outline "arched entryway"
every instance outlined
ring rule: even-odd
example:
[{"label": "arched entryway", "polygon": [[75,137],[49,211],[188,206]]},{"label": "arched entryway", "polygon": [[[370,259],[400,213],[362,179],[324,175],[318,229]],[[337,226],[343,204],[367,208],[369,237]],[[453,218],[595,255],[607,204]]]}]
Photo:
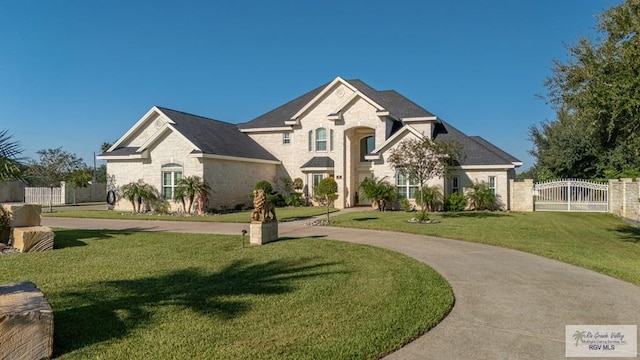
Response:
[{"label": "arched entryway", "polygon": [[369,162],[365,160],[365,155],[369,154],[375,147],[376,142],[375,135],[375,129],[368,127],[356,127],[345,131],[345,169],[347,192],[349,195],[349,206],[370,205],[370,201],[362,198],[359,189],[359,184],[363,181],[365,177],[373,177]]}]

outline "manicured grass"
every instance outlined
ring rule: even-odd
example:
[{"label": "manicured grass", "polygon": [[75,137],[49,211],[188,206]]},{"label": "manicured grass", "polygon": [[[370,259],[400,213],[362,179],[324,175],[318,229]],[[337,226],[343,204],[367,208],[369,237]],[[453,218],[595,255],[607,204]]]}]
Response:
[{"label": "manicured grass", "polygon": [[[179,221],[202,222],[220,222],[243,223],[250,223],[252,210],[233,213],[200,216],[196,215],[187,216],[135,214],[129,212],[100,210],[65,210],[51,213],[42,213],[42,216],[49,217],[95,218],[104,219],[121,219],[144,220],[158,220]],[[320,215],[326,214],[326,209],[319,207],[286,207],[282,208],[276,208],[276,215],[279,221],[288,221],[305,219]],[[335,212],[337,209],[330,209],[330,212]]]},{"label": "manicured grass", "polygon": [[373,359],[397,349],[435,325],[447,314],[453,304],[453,294],[448,284],[434,271],[423,264],[397,253],[376,248],[316,238],[288,239],[263,246],[243,247],[243,237],[233,236],[82,230],[56,230],[55,251],[1,256],[0,282],[33,281],[41,288],[54,309],[55,328],[54,353],[61,359],[302,359]]},{"label": "manicured grass", "polygon": [[431,214],[431,218],[441,220],[436,224],[410,224],[405,221],[416,215],[402,212],[380,212],[365,211],[336,215],[331,218],[336,226],[397,231],[470,241],[515,249],[555,259],[589,269],[640,285],[640,229],[629,224],[609,214],[593,213],[576,213],[542,212],[527,213],[473,212]]}]

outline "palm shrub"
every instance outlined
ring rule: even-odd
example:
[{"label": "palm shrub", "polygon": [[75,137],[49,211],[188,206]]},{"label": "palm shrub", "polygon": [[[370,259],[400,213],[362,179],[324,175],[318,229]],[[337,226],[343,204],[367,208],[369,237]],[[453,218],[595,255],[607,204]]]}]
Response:
[{"label": "palm shrub", "polygon": [[124,185],[118,189],[119,197],[126,199],[132,204],[132,208],[134,213],[138,212],[136,199],[138,198],[140,191],[140,182],[131,182]]},{"label": "palm shrub", "polygon": [[182,202],[184,213],[190,214],[194,203],[197,199],[198,205],[198,213],[200,214],[204,213],[204,205],[208,198],[211,188],[206,181],[202,180],[199,176],[196,175],[192,176],[186,176],[180,179],[177,184],[174,196],[174,200]]},{"label": "palm shrub", "polygon": [[493,190],[489,186],[485,181],[481,182],[475,181],[471,187],[467,195],[468,200],[470,205],[473,210],[496,210],[496,196]]},{"label": "palm shrub", "polygon": [[152,185],[144,183],[143,179],[138,181],[125,184],[119,190],[119,196],[126,199],[131,202],[134,214],[135,213],[141,212],[143,203],[148,207],[160,198],[158,192]]},{"label": "palm shrub", "polygon": [[420,189],[416,193],[416,203],[421,206],[423,206],[430,212],[436,211],[442,208],[443,202],[443,194],[441,188],[437,186],[429,186],[425,185],[420,192]]},{"label": "palm shrub", "polygon": [[444,210],[450,212],[454,212],[465,211],[467,204],[467,198],[463,195],[459,193],[455,192],[446,197],[444,201]]},{"label": "palm shrub", "polygon": [[5,210],[1,203],[0,206],[0,243],[7,243],[9,239],[10,235],[10,227],[12,219],[12,215],[9,211]]},{"label": "palm shrub", "polygon": [[361,183],[359,187],[361,190],[363,198],[370,200],[376,205],[379,211],[384,211],[386,208],[386,204],[393,202],[398,199],[398,193],[396,187],[392,184],[384,180],[384,178],[380,179],[374,177],[370,178],[366,177]]}]

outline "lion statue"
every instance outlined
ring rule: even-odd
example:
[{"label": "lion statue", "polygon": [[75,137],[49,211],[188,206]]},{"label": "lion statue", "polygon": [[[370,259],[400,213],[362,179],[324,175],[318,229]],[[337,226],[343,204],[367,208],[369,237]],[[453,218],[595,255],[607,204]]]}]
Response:
[{"label": "lion statue", "polygon": [[276,214],[274,205],[269,201],[268,201],[263,189],[256,189],[253,191],[254,201],[254,209],[252,213],[252,221],[260,221],[264,222],[272,220],[276,221]]}]

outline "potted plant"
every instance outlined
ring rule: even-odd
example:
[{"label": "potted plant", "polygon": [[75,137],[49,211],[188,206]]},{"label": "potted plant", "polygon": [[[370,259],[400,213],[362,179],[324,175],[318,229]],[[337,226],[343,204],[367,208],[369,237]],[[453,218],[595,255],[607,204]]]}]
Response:
[{"label": "potted plant", "polygon": [[0,243],[8,243],[10,235],[11,226],[11,213],[5,209],[0,204]]}]

